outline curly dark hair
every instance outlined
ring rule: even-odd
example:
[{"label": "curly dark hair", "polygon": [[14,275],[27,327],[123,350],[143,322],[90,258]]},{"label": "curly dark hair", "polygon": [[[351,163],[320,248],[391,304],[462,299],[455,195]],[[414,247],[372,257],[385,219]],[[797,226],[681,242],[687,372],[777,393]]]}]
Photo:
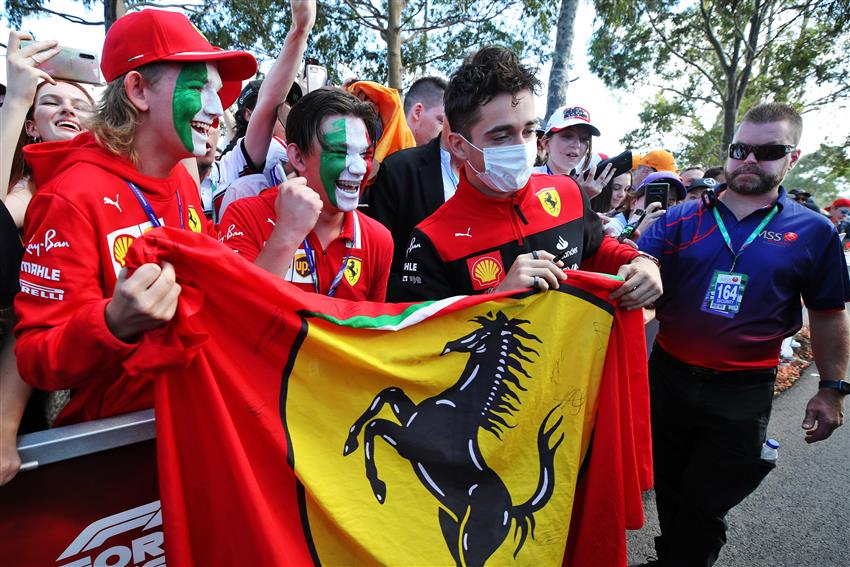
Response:
[{"label": "curly dark hair", "polygon": [[[523,65],[515,52],[506,48],[495,46],[488,46],[466,57],[462,64],[451,77],[444,96],[445,114],[452,130],[469,138],[471,128],[480,118],[480,108],[502,92],[514,95],[527,89],[536,95],[542,83],[536,78],[536,70]],[[514,105],[518,101],[514,97]]]},{"label": "curly dark hair", "polygon": [[309,93],[293,105],[286,122],[286,139],[288,143],[294,143],[304,154],[309,154],[313,140],[317,139],[322,147],[326,146],[320,127],[322,120],[330,115],[354,116],[363,120],[373,147],[376,142],[376,134],[378,117],[372,105],[366,102],[361,101],[356,97],[341,89],[333,87],[324,87]]}]

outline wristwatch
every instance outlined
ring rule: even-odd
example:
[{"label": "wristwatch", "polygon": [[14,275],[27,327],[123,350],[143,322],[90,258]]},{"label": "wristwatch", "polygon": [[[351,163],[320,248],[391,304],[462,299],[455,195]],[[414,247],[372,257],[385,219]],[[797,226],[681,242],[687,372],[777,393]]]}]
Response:
[{"label": "wristwatch", "polygon": [[818,386],[820,390],[825,388],[837,390],[841,395],[846,395],[850,394],[850,382],[842,380],[837,380],[833,381],[829,380],[820,380]]}]

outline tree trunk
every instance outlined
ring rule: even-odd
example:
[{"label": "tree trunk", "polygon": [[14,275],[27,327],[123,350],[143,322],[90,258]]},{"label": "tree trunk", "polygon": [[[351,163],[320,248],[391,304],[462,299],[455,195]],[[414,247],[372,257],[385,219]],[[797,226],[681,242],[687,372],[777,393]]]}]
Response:
[{"label": "tree trunk", "polygon": [[721,141],[721,145],[718,152],[718,156],[725,164],[726,152],[729,144],[731,144],[734,136],[738,109],[738,104],[736,94],[736,84],[734,80],[734,71],[732,71],[731,76],[727,78],[726,92],[723,102],[723,129]]},{"label": "tree trunk", "polygon": [[574,35],[574,22],[578,5],[578,0],[561,0],[561,3],[557,25],[557,32],[552,64],[549,79],[545,119],[548,119],[554,110],[564,104],[568,82],[568,67],[571,57],[571,52]]},{"label": "tree trunk", "polygon": [[387,50],[388,86],[402,91],[401,35],[400,22],[403,5],[402,0],[388,0],[388,17],[386,34]]},{"label": "tree trunk", "polygon": [[126,6],[124,0],[104,0],[104,21],[105,29],[107,32],[117,19],[126,14]]}]

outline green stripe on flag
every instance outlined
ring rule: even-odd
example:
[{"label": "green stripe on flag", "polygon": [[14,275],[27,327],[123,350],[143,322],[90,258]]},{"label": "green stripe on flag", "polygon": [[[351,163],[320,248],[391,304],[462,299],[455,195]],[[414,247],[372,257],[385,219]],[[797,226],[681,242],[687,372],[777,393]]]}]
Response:
[{"label": "green stripe on flag", "polygon": [[363,315],[342,319],[324,313],[314,312],[308,312],[308,315],[328,321],[337,325],[353,328],[377,330],[388,330],[397,331],[414,325],[434,315],[468,296],[455,296],[437,301],[428,301],[411,305],[400,313],[396,315],[383,315],[372,317]]}]

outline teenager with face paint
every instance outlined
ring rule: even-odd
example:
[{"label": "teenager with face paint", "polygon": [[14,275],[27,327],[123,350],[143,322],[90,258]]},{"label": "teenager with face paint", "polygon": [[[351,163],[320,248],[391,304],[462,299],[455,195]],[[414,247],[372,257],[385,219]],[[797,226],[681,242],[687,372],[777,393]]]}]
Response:
[{"label": "teenager with face paint", "polygon": [[180,288],[171,264],[145,264],[130,274],[124,267],[127,251],[137,237],[156,226],[180,227],[197,232],[208,232],[195,182],[179,161],[205,153],[208,132],[239,93],[240,83],[256,71],[256,60],[248,53],[215,50],[183,14],[159,10],[144,10],[123,16],[110,28],[104,43],[101,68],[109,84],[91,120],[92,130],[67,141],[39,143],[25,149],[25,157],[32,167],[38,191],[30,204],[25,225],[26,250],[21,273],[21,293],[16,297],[18,366],[24,380],[45,390],[73,389],[71,400],[54,424],[59,425],[153,407],[152,382],[129,377],[122,363],[138,349],[142,333],[168,323],[176,311]]},{"label": "teenager with face paint", "polygon": [[299,176],[256,196],[239,200],[229,206],[221,221],[221,239],[235,251],[250,261],[308,291],[354,300],[384,301],[392,256],[393,244],[389,232],[383,225],[356,211],[360,193],[368,178],[372,165],[376,116],[371,106],[342,91],[334,89],[320,89],[305,96],[293,106],[287,121],[288,159]]}]

